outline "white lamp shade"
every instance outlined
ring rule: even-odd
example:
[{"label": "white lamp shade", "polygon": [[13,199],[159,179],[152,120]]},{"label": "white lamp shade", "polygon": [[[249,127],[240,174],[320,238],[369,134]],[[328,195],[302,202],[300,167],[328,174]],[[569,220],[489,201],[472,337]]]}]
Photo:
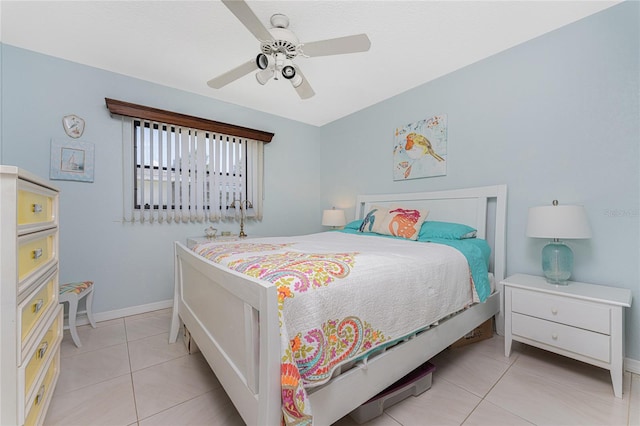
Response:
[{"label": "white lamp shade", "polygon": [[533,207],[529,208],[526,232],[526,236],[538,238],[563,239],[582,239],[591,238],[592,235],[587,216],[586,211],[583,206],[571,205],[557,205],[555,206],[547,206]]},{"label": "white lamp shade", "polygon": [[345,214],[343,210],[335,209],[325,210],[324,209],[322,217],[322,226],[342,226],[346,225],[346,219]]},{"label": "white lamp shade", "polygon": [[267,68],[256,73],[255,75],[257,80],[261,85],[265,85],[274,75],[275,71],[271,68]]},{"label": "white lamp shade", "polygon": [[244,213],[245,217],[254,217],[255,215],[255,211],[253,207],[248,207],[244,209]]}]

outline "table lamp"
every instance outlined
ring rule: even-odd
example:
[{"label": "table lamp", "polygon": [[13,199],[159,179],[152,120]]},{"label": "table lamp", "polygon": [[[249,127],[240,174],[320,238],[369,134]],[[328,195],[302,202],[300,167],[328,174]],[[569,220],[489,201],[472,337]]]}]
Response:
[{"label": "table lamp", "polygon": [[228,207],[233,209],[238,208],[240,209],[240,231],[238,236],[241,238],[247,237],[247,235],[244,231],[244,223],[245,217],[249,216],[253,216],[253,206],[250,200],[244,200],[234,199],[232,203]]},{"label": "table lamp", "polygon": [[336,227],[340,227],[346,225],[346,221],[345,214],[343,210],[335,209],[335,207],[330,210],[324,210],[322,217],[322,226],[331,226],[335,229]]},{"label": "table lamp", "polygon": [[528,237],[553,239],[542,249],[542,266],[547,282],[558,285],[568,285],[567,281],[571,275],[573,267],[573,253],[569,246],[563,243],[560,239],[586,239],[592,236],[584,206],[572,205],[559,205],[555,199],[552,206],[542,206],[529,208],[526,232]]}]

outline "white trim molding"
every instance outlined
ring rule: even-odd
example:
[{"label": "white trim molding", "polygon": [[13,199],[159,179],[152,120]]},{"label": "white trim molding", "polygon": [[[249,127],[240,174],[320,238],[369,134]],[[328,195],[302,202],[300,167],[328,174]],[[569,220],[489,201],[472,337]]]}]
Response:
[{"label": "white trim molding", "polygon": [[[94,313],[94,318],[96,322],[99,322],[131,316],[173,307],[173,299],[162,301],[120,309],[98,313]],[[76,323],[77,326],[90,324],[86,315],[86,311],[79,311]],[[65,329],[69,327],[66,324]]]},{"label": "white trim molding", "polygon": [[624,361],[624,370],[635,374],[640,374],[640,360],[637,360],[629,358],[625,358]]}]

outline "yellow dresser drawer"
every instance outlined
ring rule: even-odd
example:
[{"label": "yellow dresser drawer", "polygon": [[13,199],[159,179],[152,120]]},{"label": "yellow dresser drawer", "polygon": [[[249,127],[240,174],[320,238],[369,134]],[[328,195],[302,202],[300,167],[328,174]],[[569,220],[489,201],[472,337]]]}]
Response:
[{"label": "yellow dresser drawer", "polygon": [[18,238],[18,276],[19,288],[25,287],[23,285],[28,278],[38,274],[42,270],[51,262],[57,260],[57,228],[23,236]]},{"label": "yellow dresser drawer", "polygon": [[[55,267],[45,275],[30,296],[25,299],[19,306],[19,328],[20,332],[19,337],[18,347],[25,351],[27,345],[37,332],[38,327],[44,328],[44,324],[39,323],[40,319],[58,306],[58,281],[57,268]],[[22,360],[22,356],[18,356],[18,362]]]},{"label": "yellow dresser drawer", "polygon": [[29,426],[43,423],[44,418],[43,417],[51,400],[57,379],[59,375],[59,353],[57,353],[50,362],[45,376],[41,383],[35,396],[29,400],[28,408],[24,423],[25,426],[29,425]]},{"label": "yellow dresser drawer", "polygon": [[40,186],[24,181],[20,181],[18,185],[17,208],[17,223],[19,227],[26,225],[53,223],[55,222],[55,207],[56,193]]},{"label": "yellow dresser drawer", "polygon": [[39,340],[38,344],[31,353],[24,369],[24,395],[26,401],[34,391],[35,383],[42,372],[46,363],[53,355],[57,349],[62,339],[63,321],[63,306],[59,304],[54,313],[48,320],[49,325],[44,334]]},{"label": "yellow dresser drawer", "polygon": [[559,296],[533,292],[519,289],[513,289],[511,302],[512,304],[512,311],[535,317],[605,334],[610,334],[610,310],[608,306]]}]

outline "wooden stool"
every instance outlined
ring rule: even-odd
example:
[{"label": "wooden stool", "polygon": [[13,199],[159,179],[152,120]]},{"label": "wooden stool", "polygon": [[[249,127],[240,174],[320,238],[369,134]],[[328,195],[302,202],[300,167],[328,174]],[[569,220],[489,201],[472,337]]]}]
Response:
[{"label": "wooden stool", "polygon": [[77,347],[82,347],[76,328],[76,320],[78,301],[87,295],[86,304],[86,310],[87,316],[92,327],[96,327],[92,312],[93,290],[93,281],[84,281],[64,284],[59,287],[59,303],[69,303],[69,328],[73,341]]}]

